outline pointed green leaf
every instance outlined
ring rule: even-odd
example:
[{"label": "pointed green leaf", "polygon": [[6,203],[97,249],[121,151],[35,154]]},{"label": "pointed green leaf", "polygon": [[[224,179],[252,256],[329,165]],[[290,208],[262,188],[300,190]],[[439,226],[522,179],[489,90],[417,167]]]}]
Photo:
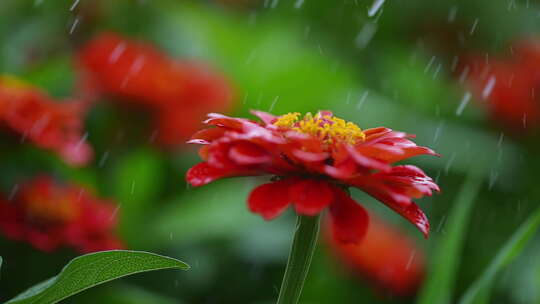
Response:
[{"label": "pointed green leaf", "polygon": [[189,269],[189,265],[176,259],[142,251],[113,250],[88,254],[75,258],[66,265],[58,275],[34,286],[25,291],[5,304],[49,304],[56,303],[68,297],[87,289],[106,282],[132,274],[154,270],[175,268],[183,270]]},{"label": "pointed green leaf", "polygon": [[540,207],[521,225],[506,243],[499,251],[490,264],[478,279],[476,279],[466,292],[459,302],[460,304],[487,303],[489,302],[489,288],[499,272],[516,258],[523,250],[532,237],[538,229],[540,225]]},{"label": "pointed green leaf", "polygon": [[473,205],[481,184],[481,180],[477,173],[478,169],[474,168],[470,172],[455,201],[447,222],[448,232],[445,237],[440,239],[432,263],[431,271],[426,280],[417,302],[419,304],[429,304],[436,303],[445,304],[450,302],[460,255],[463,246],[465,233],[469,222],[469,219]]}]

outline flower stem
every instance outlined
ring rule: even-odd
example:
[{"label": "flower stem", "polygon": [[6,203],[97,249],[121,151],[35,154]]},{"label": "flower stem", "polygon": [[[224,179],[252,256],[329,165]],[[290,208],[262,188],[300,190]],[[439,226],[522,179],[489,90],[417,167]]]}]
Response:
[{"label": "flower stem", "polygon": [[301,293],[311,262],[318,238],[319,230],[319,215],[315,216],[304,216],[298,215],[294,237],[290,252],[278,299],[276,304],[294,304],[298,303]]}]

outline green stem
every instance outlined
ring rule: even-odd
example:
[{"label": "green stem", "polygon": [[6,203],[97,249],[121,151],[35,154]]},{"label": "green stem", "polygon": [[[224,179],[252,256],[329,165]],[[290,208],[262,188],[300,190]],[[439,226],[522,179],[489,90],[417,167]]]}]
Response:
[{"label": "green stem", "polygon": [[301,293],[315,249],[319,232],[319,216],[304,216],[298,215],[295,233],[280,291],[277,304],[294,304],[298,303]]}]

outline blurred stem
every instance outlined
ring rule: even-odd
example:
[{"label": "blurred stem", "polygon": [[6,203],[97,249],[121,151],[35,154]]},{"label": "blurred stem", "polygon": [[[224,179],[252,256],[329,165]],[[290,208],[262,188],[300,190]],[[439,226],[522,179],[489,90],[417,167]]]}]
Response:
[{"label": "blurred stem", "polygon": [[305,280],[307,276],[313,255],[317,242],[319,231],[319,215],[315,216],[304,216],[298,215],[295,233],[289,256],[278,299],[276,304],[294,304],[298,303]]}]

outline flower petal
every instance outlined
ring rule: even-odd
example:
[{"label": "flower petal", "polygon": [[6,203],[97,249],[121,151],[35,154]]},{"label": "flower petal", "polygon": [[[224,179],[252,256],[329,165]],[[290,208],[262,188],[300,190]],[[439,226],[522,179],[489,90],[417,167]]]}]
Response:
[{"label": "flower petal", "polygon": [[188,143],[201,144],[208,144],[217,139],[218,139],[223,136],[226,131],[225,129],[217,127],[210,127],[212,128],[208,128],[200,130],[193,135],[192,134],[191,140],[188,141]]},{"label": "flower petal", "polygon": [[273,121],[277,119],[277,117],[269,113],[262,111],[254,110],[249,111],[254,115],[258,117],[260,119],[267,125],[272,124]]},{"label": "flower petal", "polygon": [[330,211],[332,227],[334,238],[343,243],[358,243],[366,233],[369,222],[369,217],[367,211],[360,205],[356,202],[346,193],[342,189],[334,188],[335,199],[329,207]]},{"label": "flower petal", "polygon": [[208,116],[209,118],[202,123],[211,125],[215,125],[219,127],[223,127],[240,131],[242,130],[245,124],[253,123],[246,119],[240,118],[236,118],[216,113],[209,113]]},{"label": "flower petal", "polygon": [[259,214],[266,220],[270,220],[281,214],[288,206],[290,204],[289,191],[292,181],[289,179],[285,180],[277,181],[261,185],[254,189],[250,194],[248,200],[248,205],[251,212]]},{"label": "flower petal", "polygon": [[227,177],[244,175],[246,176],[253,175],[257,175],[257,173],[246,170],[242,170],[237,168],[232,169],[230,168],[218,168],[210,166],[207,162],[202,162],[190,168],[186,174],[186,179],[188,183],[195,187],[205,185],[215,180]]},{"label": "flower petal", "polygon": [[289,188],[289,195],[293,204],[294,202],[296,213],[304,215],[316,215],[329,205],[333,200],[334,194],[328,183],[325,181],[319,180],[308,179],[297,182]]},{"label": "flower petal", "polygon": [[424,235],[427,239],[429,232],[429,223],[427,218],[417,205],[407,196],[394,191],[392,188],[381,183],[373,183],[370,185],[363,185],[358,187],[378,200],[382,202],[390,208],[402,216],[416,226]]},{"label": "flower petal", "polygon": [[241,141],[233,144],[228,153],[229,158],[235,162],[240,165],[250,165],[266,163],[271,161],[272,157],[258,146],[245,141]]}]

